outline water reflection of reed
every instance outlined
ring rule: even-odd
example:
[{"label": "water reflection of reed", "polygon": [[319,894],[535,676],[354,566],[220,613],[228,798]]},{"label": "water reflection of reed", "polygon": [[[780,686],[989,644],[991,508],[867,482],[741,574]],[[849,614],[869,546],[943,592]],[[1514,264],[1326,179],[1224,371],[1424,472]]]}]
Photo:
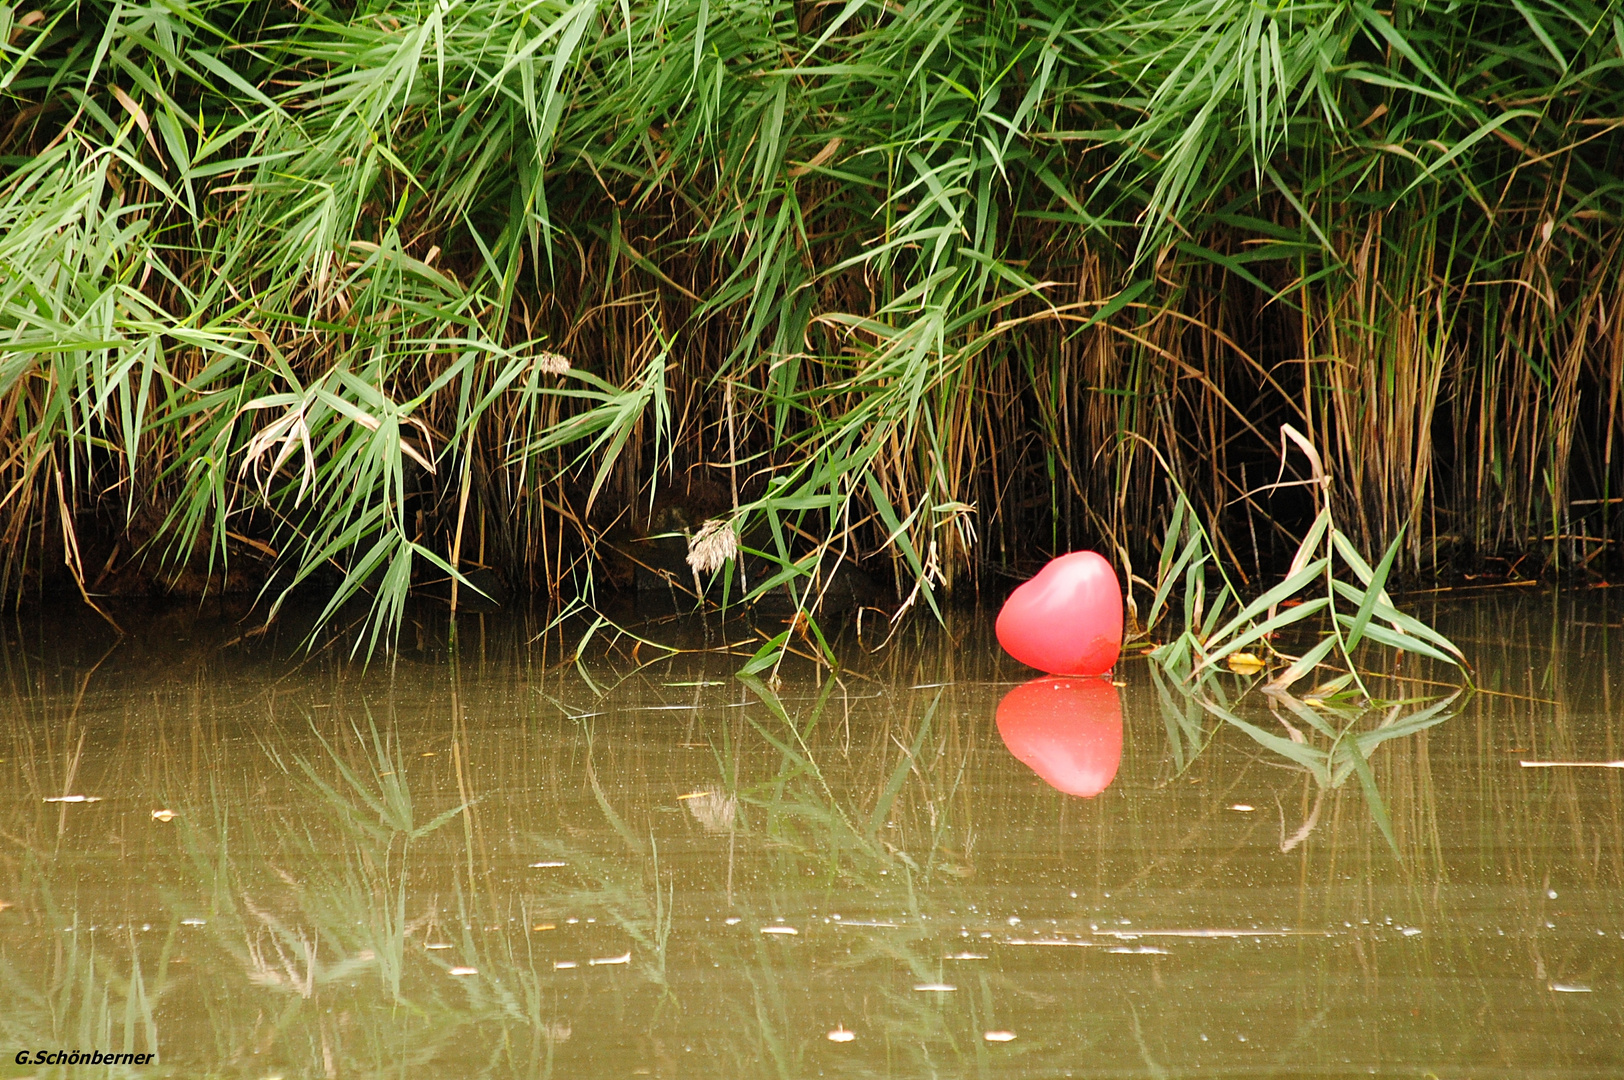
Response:
[{"label": "water reflection of reed", "polygon": [[[326,656],[301,666],[147,642],[107,656],[5,644],[2,800],[0,1033],[13,1045],[157,1048],[175,1069],[346,1076],[631,1073],[797,1076],[836,1066],[874,1075],[1047,1073],[1063,1053],[1121,1072],[1279,1062],[1327,1068],[1369,1050],[1367,1022],[1383,1017],[1382,1060],[1583,1064],[1578,1026],[1616,1021],[1617,996],[1560,997],[1549,985],[1605,987],[1619,976],[1618,949],[1597,946],[1594,929],[1620,932],[1621,834],[1617,776],[1517,769],[1519,756],[1615,757],[1605,606],[1545,610],[1525,601],[1455,618],[1448,631],[1474,654],[1486,690],[1446,723],[1373,744],[1364,758],[1390,817],[1392,851],[1356,782],[1329,783],[1128,663],[1122,768],[1114,785],[1089,802],[1052,791],[1001,750],[992,708],[1018,673],[999,665],[981,626],[954,623],[948,645],[928,633],[823,682],[790,671],[778,690],[730,679],[731,662],[692,655],[592,671],[603,698],[513,628],[465,626],[456,656],[434,639],[363,675]],[[1162,939],[1104,938],[1094,931],[1227,927],[1335,934],[1162,946],[1163,953],[1109,954]],[[1218,706],[1254,727],[1280,721],[1227,681]],[[1487,1002],[1519,1018],[1490,1032],[1470,1021]],[[837,1060],[822,1033],[840,1022],[860,1033]],[[1197,1044],[1196,1033],[1241,1030],[1250,1043]],[[980,1033],[1006,1026],[1021,1038],[995,1048]],[[99,803],[45,803],[78,793]],[[1436,693],[1417,680],[1403,696]]]}]

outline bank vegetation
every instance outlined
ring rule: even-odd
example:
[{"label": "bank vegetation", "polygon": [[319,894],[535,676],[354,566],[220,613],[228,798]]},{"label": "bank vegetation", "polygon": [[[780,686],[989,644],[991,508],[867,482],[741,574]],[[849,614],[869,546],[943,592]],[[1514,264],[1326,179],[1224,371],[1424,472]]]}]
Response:
[{"label": "bank vegetation", "polygon": [[1394,573],[1427,574],[1503,557],[1554,570],[1597,569],[1613,542],[1624,481],[1618,396],[1624,373],[1624,11],[1615,3],[1120,1],[362,0],[358,2],[0,3],[0,585],[15,598],[69,579],[88,595],[149,588],[262,590],[268,604],[302,582],[338,604],[365,595],[386,629],[411,591],[446,582],[577,599],[651,571],[693,590],[700,576],[644,538],[673,534],[737,595],[791,592],[812,606],[842,564],[862,565],[893,602],[1001,587],[1053,552],[1092,545],[1137,568],[1153,563],[1181,487],[1225,558],[1262,591],[1316,516],[1308,463],[1287,425],[1320,454],[1340,526],[1369,555],[1402,537]]}]

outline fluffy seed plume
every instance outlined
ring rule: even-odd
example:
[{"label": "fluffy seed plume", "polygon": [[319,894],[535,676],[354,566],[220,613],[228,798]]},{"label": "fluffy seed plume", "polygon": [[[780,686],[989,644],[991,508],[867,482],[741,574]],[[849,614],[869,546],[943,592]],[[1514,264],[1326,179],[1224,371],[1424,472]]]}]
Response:
[{"label": "fluffy seed plume", "polygon": [[572,366],[571,361],[564,356],[550,352],[542,351],[535,356],[534,363],[537,370],[543,374],[562,375],[570,371]]},{"label": "fluffy seed plume", "polygon": [[712,519],[703,523],[699,531],[690,538],[687,562],[699,575],[712,573],[737,556],[738,550],[737,536],[730,523],[721,519]]}]

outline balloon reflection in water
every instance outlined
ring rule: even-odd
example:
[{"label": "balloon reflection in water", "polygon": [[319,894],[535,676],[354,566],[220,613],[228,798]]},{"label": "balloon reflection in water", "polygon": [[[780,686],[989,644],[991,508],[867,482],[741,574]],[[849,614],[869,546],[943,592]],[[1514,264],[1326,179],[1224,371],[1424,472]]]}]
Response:
[{"label": "balloon reflection in water", "polygon": [[1104,790],[1115,778],[1122,754],[1123,733],[1120,698],[1117,688],[1104,679],[1047,677],[1030,681],[1010,691],[997,706],[996,722],[1007,749],[1048,784],[1068,794],[1090,798]]}]

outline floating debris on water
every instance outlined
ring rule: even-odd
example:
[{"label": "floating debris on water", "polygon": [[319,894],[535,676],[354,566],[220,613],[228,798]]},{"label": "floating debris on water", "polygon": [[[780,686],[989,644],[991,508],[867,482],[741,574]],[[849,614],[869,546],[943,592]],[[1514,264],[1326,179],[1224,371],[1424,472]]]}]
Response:
[{"label": "floating debris on water", "polygon": [[568,862],[560,860],[545,860],[528,864],[529,868],[553,868],[566,867]]},{"label": "floating debris on water", "polygon": [[449,968],[449,974],[453,976],[472,976],[478,974],[478,969],[473,967],[461,966]]},{"label": "floating debris on water", "polygon": [[425,949],[433,951],[444,950],[452,948],[450,943],[443,942],[425,943]]},{"label": "floating debris on water", "polygon": [[1522,760],[1518,763],[1525,768],[1601,768],[1624,769],[1624,760],[1601,762],[1569,761],[1538,761]]},{"label": "floating debris on water", "polygon": [[170,809],[160,809],[152,812],[151,816],[155,820],[166,823],[173,820],[178,815]]},{"label": "floating debris on water", "polygon": [[1589,993],[1593,992],[1591,987],[1580,984],[1556,983],[1552,982],[1549,986],[1550,990],[1559,993]]},{"label": "floating debris on water", "polygon": [[1043,946],[1066,947],[1100,947],[1102,943],[1057,939],[1008,939],[1001,944],[1013,946]]},{"label": "floating debris on water", "polygon": [[983,1036],[984,1040],[988,1042],[1008,1042],[1013,1041],[1016,1037],[1015,1033],[1005,1030],[986,1031]]},{"label": "floating debris on water", "polygon": [[552,923],[538,923],[532,926],[532,932],[538,932],[547,931],[555,929],[555,925]]},{"label": "floating debris on water", "polygon": [[1092,932],[1097,936],[1113,937],[1124,940],[1131,940],[1141,937],[1237,938],[1253,937],[1330,936],[1334,932],[1327,930],[1255,929],[1138,929],[1129,931],[1096,929]]},{"label": "floating debris on water", "polygon": [[942,983],[921,983],[913,986],[913,990],[917,992],[955,992],[958,988],[954,985]]},{"label": "floating debris on water", "polygon": [[[869,921],[853,920],[839,921],[839,925],[847,927],[886,928],[899,928],[900,924],[892,922]],[[840,917],[835,916],[836,920]]]},{"label": "floating debris on water", "polygon": [[852,1041],[856,1038],[855,1033],[843,1027],[842,1025],[828,1032],[826,1037],[830,1041],[840,1043],[844,1043]]},{"label": "floating debris on water", "polygon": [[943,959],[967,961],[988,959],[988,955],[966,952],[954,954],[949,954]]},{"label": "floating debris on water", "polygon": [[1167,950],[1149,946],[1131,947],[1124,946],[1109,949],[1108,951],[1113,954],[1146,955],[1167,955]]},{"label": "floating debris on water", "polygon": [[66,795],[55,797],[46,797],[43,802],[50,803],[70,803],[74,804],[87,803],[93,803],[103,801],[101,797],[96,796],[78,795]]},{"label": "floating debris on water", "polygon": [[761,933],[766,934],[793,936],[798,935],[798,929],[787,926],[768,926],[761,928]]},{"label": "floating debris on water", "polygon": [[1246,652],[1233,652],[1226,659],[1226,664],[1230,671],[1239,674],[1255,674],[1263,670],[1266,666],[1263,660],[1254,654]]},{"label": "floating debris on water", "polygon": [[604,966],[628,964],[631,958],[631,952],[629,951],[619,956],[603,958],[596,958],[588,960],[589,966]]},{"label": "floating debris on water", "polygon": [[731,926],[739,924],[742,920],[742,918],[737,916],[730,916],[724,920],[726,925]]},{"label": "floating debris on water", "polygon": [[572,969],[578,967],[578,963],[574,961],[556,961],[554,964],[554,970]]},{"label": "floating debris on water", "polygon": [[206,925],[206,920],[199,918],[194,917],[181,920],[181,926],[194,927],[200,927]]},{"label": "floating debris on water", "polygon": [[1403,936],[1410,937],[1419,935],[1423,932],[1418,928],[1411,927],[1402,929]]},{"label": "floating debris on water", "polygon": [[1240,803],[1231,805],[1228,809],[1232,811],[1241,812],[1252,812],[1256,809],[1252,805]]}]

